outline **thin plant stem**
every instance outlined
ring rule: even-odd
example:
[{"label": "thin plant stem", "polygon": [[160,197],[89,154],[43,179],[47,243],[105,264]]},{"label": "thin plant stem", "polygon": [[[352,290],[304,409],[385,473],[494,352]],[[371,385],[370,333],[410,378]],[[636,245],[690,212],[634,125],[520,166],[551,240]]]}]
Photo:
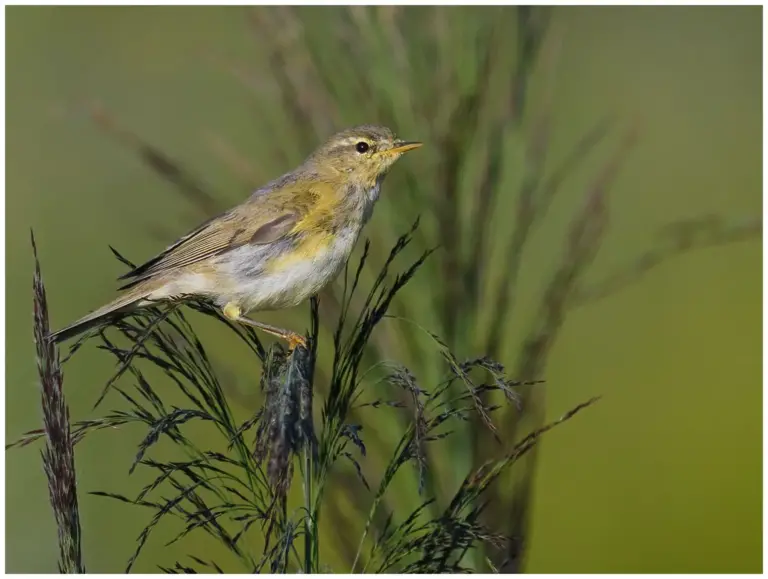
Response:
[{"label": "thin plant stem", "polygon": [[303,482],[305,514],[305,533],[304,538],[305,546],[304,569],[305,573],[309,574],[313,572],[313,564],[314,542],[315,537],[313,521],[314,517],[313,515],[312,484],[312,469],[311,452],[309,445],[305,444],[303,451]]}]

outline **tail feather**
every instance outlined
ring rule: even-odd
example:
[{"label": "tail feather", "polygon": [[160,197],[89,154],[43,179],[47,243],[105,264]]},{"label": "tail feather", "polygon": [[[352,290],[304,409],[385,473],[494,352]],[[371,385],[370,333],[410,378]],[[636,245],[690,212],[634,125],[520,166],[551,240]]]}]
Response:
[{"label": "tail feather", "polygon": [[61,342],[70,338],[78,335],[90,329],[104,324],[116,318],[121,314],[131,309],[134,305],[145,297],[145,294],[136,295],[135,293],[123,296],[85,316],[79,320],[49,335],[49,340],[55,343]]}]

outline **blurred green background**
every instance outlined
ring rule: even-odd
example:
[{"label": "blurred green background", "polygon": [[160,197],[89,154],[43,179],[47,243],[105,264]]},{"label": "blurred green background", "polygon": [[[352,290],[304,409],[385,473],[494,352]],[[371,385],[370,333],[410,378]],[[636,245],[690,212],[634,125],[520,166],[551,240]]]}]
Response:
[{"label": "blurred green background", "polygon": [[[251,185],[286,172],[316,145],[289,134],[280,95],[270,91],[265,40],[254,34],[245,8],[101,8],[13,7],[6,9],[6,440],[38,426],[41,416],[31,333],[31,253],[28,228],[35,229],[54,324],[57,328],[110,298],[121,268],[106,248],[109,243],[136,260],[149,257],[201,218],[126,148],[94,126],[81,104],[98,100],[124,126],[175,157],[230,204],[244,197]],[[698,250],[665,262],[626,290],[570,313],[546,367],[548,417],[554,417],[593,394],[605,399],[544,439],[535,484],[528,572],[758,572],[762,569],[761,392],[761,244],[755,240]],[[701,215],[756,216],[761,213],[761,7],[555,8],[551,23],[561,47],[549,81],[552,85],[553,148],[564,150],[606,113],[639,123],[640,138],[612,189],[611,227],[589,277],[600,278],[644,250],[663,224]],[[85,494],[92,490],[127,491],[127,469],[140,434],[133,432],[101,432],[76,447],[85,560],[90,572],[120,571],[149,513]],[[6,452],[6,571],[55,572],[56,538],[39,452],[31,448]],[[590,174],[563,192],[526,253],[518,306],[522,313],[534,308],[537,285],[550,274],[562,249],[564,230]],[[65,367],[65,387],[73,419],[87,418],[112,362],[90,351]],[[416,216],[398,200],[397,167],[367,233],[385,250]],[[300,12],[305,31],[321,46],[341,8]],[[153,571],[157,563],[201,547],[192,539],[166,552],[157,541],[140,559],[135,571]],[[440,57],[454,59],[470,79],[477,65],[461,55],[468,37],[456,34]],[[482,21],[484,9],[446,9],[450,23]],[[343,114],[346,123],[379,122],[362,105]],[[405,291],[413,299],[430,300],[428,276]],[[232,169],[234,149],[254,167],[247,179]],[[405,138],[422,139],[418,119],[394,128]],[[402,161],[418,179],[421,164],[436,161],[427,154]],[[230,62],[249,67],[248,88],[227,70]],[[530,320],[509,321],[505,339],[512,343]],[[398,93],[418,95],[420,86],[396,86]],[[496,253],[491,268],[503,270],[505,257]],[[502,198],[499,216],[512,211]],[[428,216],[433,208],[427,204],[415,210]],[[340,77],[347,64],[336,54]],[[483,353],[461,350],[461,358]]]}]

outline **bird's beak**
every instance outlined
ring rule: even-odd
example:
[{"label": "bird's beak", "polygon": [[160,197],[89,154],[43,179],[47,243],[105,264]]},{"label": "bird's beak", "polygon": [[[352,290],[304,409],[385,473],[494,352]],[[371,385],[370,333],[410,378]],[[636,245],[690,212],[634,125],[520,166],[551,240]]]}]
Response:
[{"label": "bird's beak", "polygon": [[393,147],[386,152],[394,154],[396,153],[399,154],[421,147],[423,143],[419,142],[396,141]]}]

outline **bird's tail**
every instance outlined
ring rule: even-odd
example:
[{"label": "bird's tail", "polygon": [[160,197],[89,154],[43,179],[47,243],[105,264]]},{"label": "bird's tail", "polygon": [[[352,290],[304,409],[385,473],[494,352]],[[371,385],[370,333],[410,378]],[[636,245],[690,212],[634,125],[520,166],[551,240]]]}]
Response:
[{"label": "bird's tail", "polygon": [[92,328],[97,327],[117,318],[122,314],[132,309],[147,297],[148,292],[144,291],[137,292],[133,291],[120,296],[112,302],[94,311],[75,322],[49,335],[49,339],[55,343],[63,341],[80,334]]}]

